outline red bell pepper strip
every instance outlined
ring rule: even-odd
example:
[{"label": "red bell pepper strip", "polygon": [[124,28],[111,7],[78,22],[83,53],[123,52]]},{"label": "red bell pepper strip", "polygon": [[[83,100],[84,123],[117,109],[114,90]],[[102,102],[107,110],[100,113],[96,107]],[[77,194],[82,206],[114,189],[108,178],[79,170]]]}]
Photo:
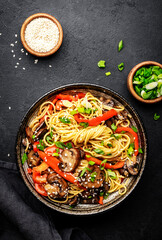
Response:
[{"label": "red bell pepper strip", "polygon": [[39,172],[40,173],[46,170],[46,168],[47,170],[49,166],[44,162],[41,163],[41,164],[35,167],[33,167],[33,171]]},{"label": "red bell pepper strip", "polygon": [[34,142],[33,147],[34,152],[37,152],[38,150],[37,146],[39,143],[39,141],[35,141],[37,142]]},{"label": "red bell pepper strip", "polygon": [[105,121],[117,115],[117,111],[113,109],[110,110],[104,113],[100,116],[90,119],[85,119],[80,117],[80,114],[75,114],[74,116],[75,120],[79,123],[83,122],[87,122],[89,125],[90,126],[95,126],[99,125],[102,121]]},{"label": "red bell pepper strip", "polygon": [[36,183],[43,184],[41,183],[46,183],[47,179],[47,174],[41,175],[39,172],[33,171],[33,175],[32,178],[33,176],[33,181]]},{"label": "red bell pepper strip", "polygon": [[46,190],[45,190],[43,185],[41,184],[35,183],[35,188],[38,193],[44,196],[47,196],[47,194]]},{"label": "red bell pepper strip", "polygon": [[44,152],[49,155],[53,155],[51,154],[56,153],[56,149],[60,149],[54,145],[55,146],[51,146],[44,149]]},{"label": "red bell pepper strip", "polygon": [[68,181],[75,184],[77,183],[77,180],[74,175],[70,173],[66,173],[60,170],[59,166],[58,165],[60,162],[56,157],[50,156],[45,153],[41,151],[38,151],[39,157],[46,163],[57,173],[62,177]]},{"label": "red bell pepper strip", "polygon": [[134,155],[137,156],[138,154],[139,143],[138,142],[138,136],[136,132],[134,132],[132,128],[128,127],[118,127],[115,132],[118,133],[122,132],[123,131],[131,133],[134,137],[134,144],[135,148]]},{"label": "red bell pepper strip", "polygon": [[56,103],[56,110],[62,111],[60,110],[62,110],[62,106],[64,106],[62,100],[58,100]]},{"label": "red bell pepper strip", "polygon": [[99,202],[98,203],[102,205],[103,205],[103,196],[99,196]]},{"label": "red bell pepper strip", "polygon": [[113,165],[112,165],[108,163],[103,163],[102,165],[102,161],[98,159],[93,157],[88,157],[91,155],[86,154],[86,159],[87,161],[91,161],[95,162],[95,164],[103,166],[107,169],[118,169],[123,167],[124,165],[124,161],[120,161]]},{"label": "red bell pepper strip", "polygon": [[33,173],[32,172],[32,169],[31,168],[27,168],[28,175],[29,174]]},{"label": "red bell pepper strip", "polygon": [[65,94],[60,94],[56,95],[56,99],[64,100],[73,101],[77,101],[79,99],[83,98],[85,95],[85,93],[78,93],[74,96]]}]

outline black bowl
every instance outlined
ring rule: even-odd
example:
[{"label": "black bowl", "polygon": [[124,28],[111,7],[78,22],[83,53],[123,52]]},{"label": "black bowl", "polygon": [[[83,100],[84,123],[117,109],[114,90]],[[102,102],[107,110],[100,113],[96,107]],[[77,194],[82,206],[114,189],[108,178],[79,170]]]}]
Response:
[{"label": "black bowl", "polygon": [[[133,190],[136,186],[140,179],[143,172],[146,160],[147,152],[147,142],[143,126],[136,111],[129,105],[125,99],[115,92],[109,89],[95,85],[89,84],[69,84],[71,85],[66,85],[55,89],[47,93],[33,104],[24,117],[22,121],[18,132],[17,139],[16,149],[17,153],[17,160],[21,175],[25,183],[31,192],[42,202],[49,207],[55,210],[65,213],[75,215],[87,215],[99,213],[107,210],[111,209],[123,201]],[[132,116],[131,123],[138,128],[139,145],[143,150],[142,156],[139,156],[139,171],[138,175],[130,177],[130,179],[127,185],[127,191],[124,195],[120,195],[116,192],[109,195],[109,196],[103,205],[95,204],[80,204],[71,210],[68,205],[53,202],[47,197],[42,196],[38,194],[34,187],[33,181],[31,176],[27,172],[27,162],[23,166],[21,160],[24,152],[24,148],[22,145],[22,140],[25,135],[25,129],[28,124],[36,113],[39,107],[43,102],[52,98],[53,96],[63,92],[69,91],[89,91],[93,93],[97,97],[110,97],[118,103],[122,104],[125,108],[128,113]]]}]

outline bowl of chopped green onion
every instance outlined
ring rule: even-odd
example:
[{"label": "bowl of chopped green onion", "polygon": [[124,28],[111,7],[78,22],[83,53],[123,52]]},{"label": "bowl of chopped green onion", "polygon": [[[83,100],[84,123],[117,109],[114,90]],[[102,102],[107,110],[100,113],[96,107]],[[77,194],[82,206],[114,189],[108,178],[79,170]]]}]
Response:
[{"label": "bowl of chopped green onion", "polygon": [[132,69],[128,75],[127,81],[127,85],[128,89],[133,96],[138,100],[145,103],[153,103],[160,102],[162,99],[162,64],[152,61],[145,61],[143,62],[138,64],[134,67]]}]

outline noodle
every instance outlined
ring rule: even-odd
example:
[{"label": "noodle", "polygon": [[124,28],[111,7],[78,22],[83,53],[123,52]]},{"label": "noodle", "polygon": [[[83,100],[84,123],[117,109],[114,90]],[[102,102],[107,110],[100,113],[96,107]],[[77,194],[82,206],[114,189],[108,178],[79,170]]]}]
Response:
[{"label": "noodle", "polygon": [[[78,123],[75,119],[75,117],[72,113],[72,111],[78,111],[79,108],[83,108],[91,109],[90,113],[88,114],[84,112],[79,112],[81,116],[85,119],[91,119],[102,115],[104,110],[109,110],[114,109],[118,112],[124,111],[124,106],[118,106],[112,107],[102,102],[97,98],[88,92],[85,97],[71,102],[70,107],[65,108],[57,112],[55,105],[50,101],[46,101],[41,105],[36,117],[31,121],[30,125],[29,125],[33,132],[36,130],[39,125],[40,121],[43,117],[47,128],[47,133],[43,137],[43,142],[46,147],[54,146],[56,142],[61,142],[65,143],[69,141],[73,143],[75,147],[82,147],[83,151],[97,158],[101,159],[105,159],[110,162],[115,163],[119,161],[123,161],[128,160],[127,151],[131,142],[130,136],[124,132],[119,134],[115,134],[110,127],[109,127],[103,122],[97,126],[88,126],[85,128]],[[125,177],[121,175],[118,170],[114,170],[116,177],[115,179],[108,176],[108,171],[104,169],[105,175],[105,180],[110,186],[108,193],[112,193],[118,191],[120,195],[126,194],[127,188],[127,180],[121,181]],[[66,203],[70,199],[74,197],[84,191],[78,186],[74,184],[69,183],[68,188],[68,193],[65,200],[52,199],[48,194],[48,198],[52,201],[59,203]],[[80,172],[88,166],[88,160],[82,159],[79,164],[75,170],[74,174],[77,178]],[[121,127],[129,127],[130,123],[129,119],[119,120],[115,119],[115,125]],[[61,118],[65,118],[69,120],[69,123],[64,122],[60,121]],[[47,140],[48,136],[52,136],[52,141],[50,142]],[[29,142],[27,139],[27,145],[25,151],[26,153],[29,146]],[[49,110],[49,105],[52,105],[52,109]]]}]

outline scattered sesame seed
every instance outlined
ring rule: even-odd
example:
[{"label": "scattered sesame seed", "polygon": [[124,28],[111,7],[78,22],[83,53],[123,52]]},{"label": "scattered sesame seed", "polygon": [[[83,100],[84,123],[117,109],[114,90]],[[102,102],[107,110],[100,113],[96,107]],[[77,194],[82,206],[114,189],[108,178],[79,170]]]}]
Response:
[{"label": "scattered sesame seed", "polygon": [[25,70],[24,66],[23,69],[24,70]]},{"label": "scattered sesame seed", "polygon": [[16,69],[18,66],[15,66]]},{"label": "scattered sesame seed", "polygon": [[0,33],[1,36],[3,34],[1,33]]},{"label": "scattered sesame seed", "polygon": [[12,43],[9,45],[13,47],[15,45]]},{"label": "scattered sesame seed", "polygon": [[37,64],[38,63],[38,59],[35,59],[34,62],[34,64]]},{"label": "scattered sesame seed", "polygon": [[14,51],[15,50],[11,50],[12,54]]},{"label": "scattered sesame seed", "polygon": [[21,52],[24,53],[24,49],[22,47]]},{"label": "scattered sesame seed", "polygon": [[10,153],[9,152],[7,156],[10,157]]},{"label": "scattered sesame seed", "polygon": [[49,65],[50,69],[52,66],[53,65]]},{"label": "scattered sesame seed", "polygon": [[17,42],[18,41],[15,41],[15,45]]},{"label": "scattered sesame seed", "polygon": [[27,55],[28,55],[27,51],[26,54]]},{"label": "scattered sesame seed", "polygon": [[9,110],[11,110],[11,107],[9,105]]},{"label": "scattered sesame seed", "polygon": [[12,56],[15,57],[15,55]]},{"label": "scattered sesame seed", "polygon": [[20,61],[22,58],[19,58]]},{"label": "scattered sesame seed", "polygon": [[15,37],[17,37],[17,34],[15,34]]},{"label": "scattered sesame seed", "polygon": [[16,64],[19,65],[18,61]]}]

